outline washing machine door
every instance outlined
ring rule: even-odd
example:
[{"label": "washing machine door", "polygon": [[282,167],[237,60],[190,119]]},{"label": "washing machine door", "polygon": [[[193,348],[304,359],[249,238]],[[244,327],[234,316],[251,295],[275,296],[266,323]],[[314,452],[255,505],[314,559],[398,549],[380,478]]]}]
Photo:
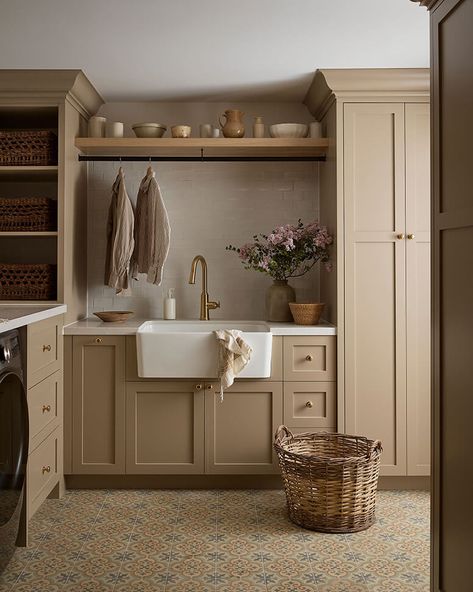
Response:
[{"label": "washing machine door", "polygon": [[0,376],[0,573],[2,572],[13,554],[17,537],[20,517],[28,451],[28,415],[26,395],[23,384],[19,376],[12,372],[6,372]]}]

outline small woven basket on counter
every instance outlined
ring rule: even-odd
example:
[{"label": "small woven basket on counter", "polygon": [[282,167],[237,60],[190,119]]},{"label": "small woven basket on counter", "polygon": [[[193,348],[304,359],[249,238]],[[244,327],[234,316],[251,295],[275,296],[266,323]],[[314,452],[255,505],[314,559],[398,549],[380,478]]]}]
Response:
[{"label": "small woven basket on counter", "polygon": [[319,323],[325,304],[323,303],[299,303],[291,302],[289,305],[295,324],[302,325],[314,325]]},{"label": "small woven basket on counter", "polygon": [[57,227],[57,210],[56,201],[52,199],[44,197],[31,197],[27,198],[0,198],[0,232],[18,232],[22,231],[27,232],[54,231]]},{"label": "small woven basket on counter", "polygon": [[56,266],[49,264],[14,264],[0,263],[0,300],[54,300],[56,297]]},{"label": "small woven basket on counter", "polygon": [[57,164],[57,137],[54,132],[47,130],[0,130],[0,166],[48,166]]},{"label": "small woven basket on counter", "polygon": [[307,529],[330,533],[344,533],[357,532],[368,528],[375,522],[375,506],[381,449],[381,443],[364,437],[333,433],[306,433],[294,435],[284,426],[280,426],[276,432],[274,446],[278,457],[285,489],[289,517],[295,523]]}]

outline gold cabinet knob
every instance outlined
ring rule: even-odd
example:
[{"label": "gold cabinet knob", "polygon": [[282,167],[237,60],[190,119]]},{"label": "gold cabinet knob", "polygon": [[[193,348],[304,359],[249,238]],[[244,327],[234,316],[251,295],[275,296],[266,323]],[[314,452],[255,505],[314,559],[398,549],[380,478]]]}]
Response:
[{"label": "gold cabinet knob", "polygon": [[48,412],[52,411],[51,410],[51,405],[43,405],[42,407],[42,411],[43,413]]},{"label": "gold cabinet knob", "polygon": [[198,384],[195,386],[195,390],[199,391],[202,390],[203,387],[202,384]]},{"label": "gold cabinet knob", "polygon": [[404,233],[398,233],[397,235],[396,233],[396,238],[399,240],[403,240],[405,237]]},{"label": "gold cabinet knob", "polygon": [[42,348],[43,352],[50,352],[51,350],[51,345],[47,344],[49,345],[43,345]]},{"label": "gold cabinet knob", "polygon": [[309,362],[313,361],[313,356],[311,354],[307,354],[309,355],[306,355],[305,360]]},{"label": "gold cabinet knob", "polygon": [[213,388],[213,384],[210,384],[206,386],[206,389],[209,390],[213,390],[214,386]]},{"label": "gold cabinet knob", "polygon": [[413,234],[408,234],[407,237],[409,240],[413,240],[415,237],[415,235]]},{"label": "gold cabinet knob", "polygon": [[305,406],[308,408],[312,408],[313,406],[312,400],[311,402],[310,400],[306,402]]},{"label": "gold cabinet knob", "polygon": [[48,465],[49,466],[43,466],[42,469],[42,474],[44,475],[46,473],[50,473],[51,469],[52,468]]},{"label": "gold cabinet knob", "polygon": [[100,344],[102,343],[102,338],[98,337],[95,339],[95,343]]}]

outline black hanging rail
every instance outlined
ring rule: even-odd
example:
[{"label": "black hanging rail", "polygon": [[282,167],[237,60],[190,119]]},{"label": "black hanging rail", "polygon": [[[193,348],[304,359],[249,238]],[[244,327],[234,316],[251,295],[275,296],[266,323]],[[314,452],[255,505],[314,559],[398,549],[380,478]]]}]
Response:
[{"label": "black hanging rail", "polygon": [[325,155],[317,156],[222,156],[129,156],[105,156],[79,155],[79,161],[88,162],[311,162],[326,161]]}]

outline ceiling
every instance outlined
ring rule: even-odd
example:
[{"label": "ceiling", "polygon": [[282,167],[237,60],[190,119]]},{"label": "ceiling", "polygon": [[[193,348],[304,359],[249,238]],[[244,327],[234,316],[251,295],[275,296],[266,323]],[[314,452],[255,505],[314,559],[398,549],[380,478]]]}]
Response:
[{"label": "ceiling", "polygon": [[251,101],[301,101],[316,68],[428,67],[428,12],[407,0],[40,0],[0,0],[0,68],[82,68],[106,101],[187,101],[191,100],[218,101],[232,99]]}]

